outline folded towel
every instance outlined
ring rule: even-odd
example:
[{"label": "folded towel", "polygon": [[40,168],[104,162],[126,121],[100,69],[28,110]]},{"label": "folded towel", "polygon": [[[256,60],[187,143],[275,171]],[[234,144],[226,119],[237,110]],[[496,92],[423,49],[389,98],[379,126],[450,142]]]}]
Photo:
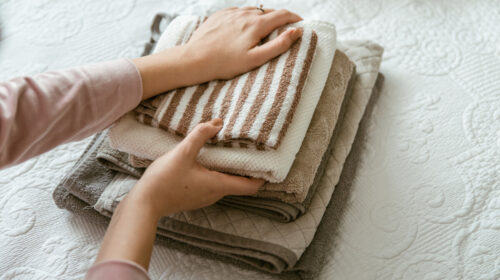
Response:
[{"label": "folded towel", "polygon": [[[272,198],[289,203],[293,203],[301,209],[307,208],[308,202],[304,203],[311,189],[314,190],[315,177],[321,177],[323,171],[319,168],[322,164],[325,153],[338,132],[345,107],[345,100],[348,100],[350,92],[348,85],[354,75],[354,65],[345,54],[340,51],[336,51],[332,67],[324,89],[308,130],[305,137],[302,145],[290,170],[285,180],[279,183],[268,183],[263,186],[257,194],[258,197]],[[137,167],[147,167],[151,161],[131,155],[129,159],[131,165]],[[231,197],[221,203],[229,203],[230,200],[236,203],[230,205],[238,207],[239,202],[243,199],[247,200],[245,204],[252,203],[259,203],[259,200],[253,200],[241,197],[235,198]],[[356,61],[356,56],[352,58]]]},{"label": "folded towel", "polygon": [[[288,51],[253,70],[229,80],[218,80],[183,88],[176,89],[142,102],[136,109],[138,121],[154,127],[158,127],[184,137],[198,124],[217,117],[222,119],[224,124],[222,129],[211,141],[225,146],[254,147],[258,149],[277,149],[292,119],[311,66],[314,62],[314,58],[318,37],[314,31],[309,26],[305,24],[302,37],[294,43]],[[176,29],[168,29],[163,35],[183,45],[191,35]],[[190,17],[178,17],[170,25],[180,25],[196,21]],[[277,35],[293,25],[276,30],[269,35],[269,39],[274,39]],[[168,47],[159,44],[158,49]]]},{"label": "folded towel", "polygon": [[[314,30],[318,36],[315,57],[301,95],[295,109],[294,117],[276,150],[258,150],[235,147],[230,149],[213,145],[205,145],[199,156],[199,162],[208,168],[251,177],[261,178],[274,183],[283,181],[287,175],[299,150],[312,118],[330,70],[335,52],[336,40],[335,28],[329,24],[321,22],[305,22],[297,25]],[[125,116],[110,129],[109,136],[111,146],[124,152],[153,160],[172,149],[183,139],[161,129],[142,124],[136,121],[133,113]],[[162,36],[156,49],[162,49],[161,43],[168,46],[173,39]],[[182,28],[177,25],[170,24],[164,34],[171,28]]]},{"label": "folded towel", "polygon": [[[381,59],[382,47],[368,42],[347,42],[345,51],[347,55],[361,54],[357,64],[358,73],[352,94],[347,105],[346,113],[323,177],[312,199],[309,211],[295,221],[284,224],[229,207],[214,205],[192,211],[178,213],[162,218],[159,224],[159,234],[167,236],[173,239],[228,256],[262,270],[277,273],[293,270],[296,263],[312,240],[330,199],[335,186],[339,179],[342,168],[354,139],[360,121],[371,94]],[[54,198],[60,207],[65,207],[69,193],[78,197],[101,213],[109,216],[118,203],[135,184],[136,179],[101,167],[96,160],[95,147],[91,147],[76,164],[70,174],[63,180],[54,193]]]},{"label": "folded towel", "polygon": [[[349,86],[354,79],[354,65],[344,53],[337,51],[327,82],[301,148],[293,165],[290,172],[284,181],[280,183],[266,183],[258,193],[259,198],[244,196],[227,196],[218,203],[248,211],[284,222],[288,222],[295,219],[306,211],[310,203],[311,198],[321,177],[329,155],[328,151],[333,144],[335,137],[338,132],[342,116],[346,106],[344,101],[349,99],[350,93]],[[144,169],[131,170],[135,167],[147,167],[151,161],[133,156],[129,156],[116,150],[111,149],[108,145],[103,145],[97,156],[99,161],[109,168],[135,176],[140,176]]]}]

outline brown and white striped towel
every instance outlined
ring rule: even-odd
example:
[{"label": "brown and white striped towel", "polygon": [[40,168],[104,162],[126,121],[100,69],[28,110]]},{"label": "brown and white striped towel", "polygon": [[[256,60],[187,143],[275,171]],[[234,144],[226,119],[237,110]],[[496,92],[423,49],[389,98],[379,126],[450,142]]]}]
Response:
[{"label": "brown and white striped towel", "polygon": [[[222,129],[212,140],[212,144],[219,144],[229,147],[236,145],[240,147],[254,147],[258,149],[277,149],[292,119],[314,58],[318,37],[311,28],[304,27],[303,36],[286,52],[280,56],[275,58],[258,68],[229,80],[217,80],[193,86],[176,89],[143,102],[136,109],[138,122],[161,128],[180,136],[185,136],[199,123],[207,121],[213,118],[221,118],[224,124]],[[269,40],[273,39],[288,28],[283,28],[270,34]],[[186,42],[191,35],[178,34],[179,39],[175,42]]]}]

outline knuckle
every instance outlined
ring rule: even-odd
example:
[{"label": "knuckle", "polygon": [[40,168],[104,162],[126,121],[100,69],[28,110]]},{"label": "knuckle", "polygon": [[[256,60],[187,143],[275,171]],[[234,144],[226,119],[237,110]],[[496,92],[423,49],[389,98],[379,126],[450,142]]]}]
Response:
[{"label": "knuckle", "polygon": [[289,36],[282,36],[277,42],[277,47],[281,50],[287,50],[291,43],[291,40]]},{"label": "knuckle", "polygon": [[257,54],[255,55],[249,56],[247,61],[247,65],[253,69],[254,68],[258,67],[263,64],[263,55],[259,53],[257,56]]},{"label": "knuckle", "polygon": [[178,145],[176,151],[175,149],[174,155],[180,156],[180,158],[184,158],[188,155],[189,155],[191,150],[193,149],[193,145],[192,141],[187,141],[186,139],[182,145]]},{"label": "knuckle", "polygon": [[243,31],[251,29],[253,26],[254,25],[253,22],[248,21],[244,21],[241,26],[241,30]]},{"label": "knuckle", "polygon": [[255,31],[261,30],[264,26],[265,28],[265,23],[263,19],[261,17],[257,17],[257,18],[253,20],[252,24],[254,28]]},{"label": "knuckle", "polygon": [[198,124],[196,128],[197,128],[198,133],[202,134],[202,135],[210,133],[211,129],[209,128],[211,128],[209,124],[207,123],[201,123],[199,124]]},{"label": "knuckle", "polygon": [[281,9],[277,11],[277,14],[280,16],[287,16],[291,13],[287,10],[285,9]]}]

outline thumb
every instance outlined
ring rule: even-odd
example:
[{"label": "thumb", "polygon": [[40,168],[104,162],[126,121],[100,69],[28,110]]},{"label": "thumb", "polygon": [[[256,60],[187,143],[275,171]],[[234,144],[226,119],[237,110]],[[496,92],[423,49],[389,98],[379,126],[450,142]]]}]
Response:
[{"label": "thumb", "polygon": [[265,63],[275,57],[287,51],[295,41],[296,41],[302,36],[303,30],[300,28],[293,28],[287,30],[274,39],[267,42],[262,45],[257,46],[250,50],[250,53],[254,60],[257,64],[261,65]]},{"label": "thumb", "polygon": [[200,150],[207,141],[218,133],[222,127],[222,119],[217,118],[207,122],[198,124],[183,140],[179,145],[178,148],[184,151],[187,156],[193,158],[191,159],[196,159]]}]

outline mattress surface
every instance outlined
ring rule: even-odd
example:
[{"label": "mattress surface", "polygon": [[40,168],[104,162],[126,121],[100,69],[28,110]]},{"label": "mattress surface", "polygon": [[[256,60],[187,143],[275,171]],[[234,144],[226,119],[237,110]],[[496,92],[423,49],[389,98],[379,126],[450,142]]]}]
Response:
[{"label": "mattress surface", "polygon": [[[401,1],[393,0],[331,1],[327,0],[305,1],[263,1],[265,8],[287,8],[307,18],[329,21],[337,25],[338,39],[370,39],[385,47],[381,71],[386,79],[370,116],[365,149],[361,153],[356,175],[335,234],[335,242],[331,246],[327,264],[320,275],[324,279],[500,279],[500,89],[500,4],[498,0],[464,1]],[[138,57],[149,38],[149,26],[155,13],[199,14],[203,11],[230,6],[256,5],[255,1],[161,1],[143,0],[99,1],[54,0],[48,1],[0,0],[0,81],[14,76],[122,57]],[[61,146],[38,157],[0,172],[0,279],[79,279],[92,264],[105,231],[105,227],[55,207],[50,194],[88,143],[87,139]],[[268,275],[162,247],[155,246],[149,272],[154,279],[271,279]]]}]

